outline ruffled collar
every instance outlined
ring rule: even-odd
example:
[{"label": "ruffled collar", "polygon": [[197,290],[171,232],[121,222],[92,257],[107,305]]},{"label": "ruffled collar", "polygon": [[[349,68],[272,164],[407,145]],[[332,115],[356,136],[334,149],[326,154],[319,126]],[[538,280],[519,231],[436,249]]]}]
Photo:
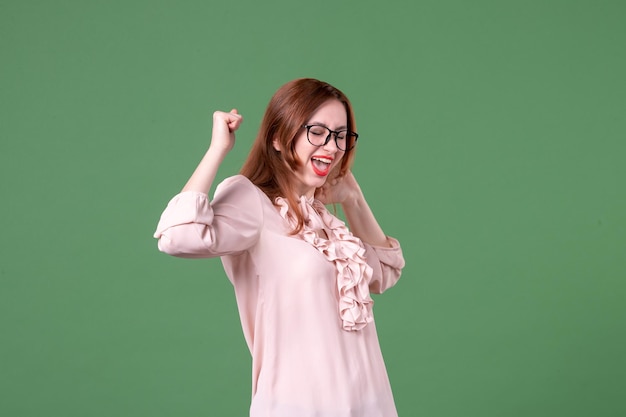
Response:
[{"label": "ruffled collar", "polygon": [[[302,196],[299,201],[299,206],[305,218],[305,223],[301,232],[296,236],[309,243],[325,256],[327,260],[333,262],[337,272],[336,277],[339,299],[339,315],[342,321],[343,330],[354,331],[360,330],[373,320],[372,308],[373,302],[369,292],[369,283],[371,279],[373,270],[367,263],[365,259],[365,249],[361,241],[351,233],[343,222],[331,214],[319,200]],[[280,215],[294,228],[296,224],[296,220],[289,210],[289,206],[286,199],[279,197],[274,201],[279,208]],[[320,237],[318,233],[321,229],[326,233],[327,238]]]}]

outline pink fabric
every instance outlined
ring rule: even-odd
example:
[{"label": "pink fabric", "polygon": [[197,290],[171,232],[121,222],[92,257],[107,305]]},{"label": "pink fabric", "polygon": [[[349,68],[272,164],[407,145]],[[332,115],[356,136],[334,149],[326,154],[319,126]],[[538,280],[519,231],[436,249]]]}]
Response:
[{"label": "pink fabric", "polygon": [[303,231],[295,236],[289,234],[293,224],[285,200],[278,198],[275,205],[244,176],[236,176],[227,179],[217,187],[213,201],[209,202],[206,193],[185,192],[173,197],[162,215],[155,234],[159,241],[159,249],[172,255],[186,257],[221,257],[227,275],[234,286],[243,332],[253,359],[251,417],[269,416],[274,417],[393,417],[397,415],[377,336],[370,293],[380,293],[397,283],[404,262],[398,242],[390,237],[391,249],[366,246],[318,201],[301,198],[300,205],[308,220]]},{"label": "pink fabric", "polygon": [[[365,325],[373,320],[372,311],[373,302],[369,293],[368,283],[372,275],[372,268],[367,265],[364,256],[365,249],[361,241],[350,233],[345,224],[328,212],[322,203],[312,198],[307,200],[303,195],[300,199],[300,208],[307,219],[304,229],[298,236],[305,241],[309,243],[325,256],[327,260],[334,263],[337,271],[337,283],[339,299],[339,312],[344,330],[361,330]],[[280,197],[275,201],[280,208],[280,213],[294,228],[297,222],[293,216],[289,216],[289,208],[286,200]],[[325,238],[320,236],[321,230],[326,234]]]}]

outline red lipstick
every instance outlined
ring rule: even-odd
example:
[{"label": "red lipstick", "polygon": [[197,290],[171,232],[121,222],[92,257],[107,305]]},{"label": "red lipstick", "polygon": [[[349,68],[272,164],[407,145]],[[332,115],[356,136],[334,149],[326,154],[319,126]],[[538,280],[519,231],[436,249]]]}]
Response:
[{"label": "red lipstick", "polygon": [[324,155],[314,155],[311,159],[312,168],[316,175],[321,176],[327,176],[330,170],[331,165],[334,158]]}]

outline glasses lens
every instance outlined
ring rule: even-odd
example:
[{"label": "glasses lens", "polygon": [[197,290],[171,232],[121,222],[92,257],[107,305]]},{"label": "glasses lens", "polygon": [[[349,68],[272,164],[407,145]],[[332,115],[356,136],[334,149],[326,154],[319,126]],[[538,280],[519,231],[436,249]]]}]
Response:
[{"label": "glasses lens", "polygon": [[344,151],[349,148],[348,143],[349,145],[348,139],[349,141],[349,132],[347,131],[341,131],[336,133],[336,142],[337,146],[339,149]]},{"label": "glasses lens", "polygon": [[340,149],[344,150],[348,150],[353,148],[355,146],[358,135],[356,133],[348,131],[344,131],[346,132],[341,132],[340,137],[343,136],[343,140],[338,139],[338,144],[340,144]]},{"label": "glasses lens", "polygon": [[328,129],[322,126],[313,125],[309,127],[308,134],[308,139],[310,143],[316,146],[323,146],[329,133]]},{"label": "glasses lens", "polygon": [[345,130],[344,131],[334,132],[323,126],[316,125],[312,125],[307,127],[308,128],[307,137],[310,143],[315,146],[322,146],[326,144],[328,136],[332,135],[336,142],[337,148],[343,151],[350,150],[354,146],[358,136],[356,133]]}]

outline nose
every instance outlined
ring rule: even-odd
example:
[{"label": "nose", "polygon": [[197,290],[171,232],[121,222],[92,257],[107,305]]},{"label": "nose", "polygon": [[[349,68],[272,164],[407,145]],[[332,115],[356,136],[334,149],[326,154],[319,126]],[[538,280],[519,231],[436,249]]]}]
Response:
[{"label": "nose", "polygon": [[330,151],[337,152],[339,149],[337,145],[337,134],[333,132],[331,133],[330,133],[326,143],[323,148],[327,150],[328,151]]}]

